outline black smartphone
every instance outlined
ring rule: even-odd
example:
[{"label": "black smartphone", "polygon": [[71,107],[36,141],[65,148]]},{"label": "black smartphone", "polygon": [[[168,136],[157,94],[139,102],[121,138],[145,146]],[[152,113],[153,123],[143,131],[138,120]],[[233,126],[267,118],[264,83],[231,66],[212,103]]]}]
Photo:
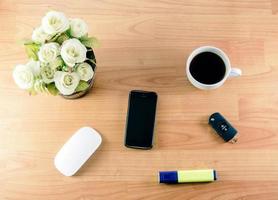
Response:
[{"label": "black smartphone", "polygon": [[129,95],[129,99],[127,115],[126,129],[125,142],[125,147],[144,149],[148,149],[152,148],[155,122],[156,109],[157,101],[157,95],[155,92],[132,90]]}]

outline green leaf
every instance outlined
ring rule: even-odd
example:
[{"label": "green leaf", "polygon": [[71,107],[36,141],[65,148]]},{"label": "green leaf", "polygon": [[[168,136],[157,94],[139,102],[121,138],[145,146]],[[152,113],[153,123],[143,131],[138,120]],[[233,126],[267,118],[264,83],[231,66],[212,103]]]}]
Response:
[{"label": "green leaf", "polygon": [[46,87],[44,83],[41,79],[37,78],[39,79],[35,80],[32,90],[36,93],[41,93],[45,91],[46,89]]},{"label": "green leaf", "polygon": [[90,37],[84,36],[86,37],[81,37],[80,39],[81,43],[85,45],[86,47],[91,48],[95,48],[100,47],[100,43],[98,39],[95,37]]},{"label": "green leaf", "polygon": [[29,59],[32,59],[36,61],[38,60],[38,56],[37,54],[39,50],[40,46],[39,44],[33,43],[26,43],[25,46],[26,52]]},{"label": "green leaf", "polygon": [[76,89],[74,90],[77,92],[83,91],[89,88],[89,84],[85,81],[81,80],[80,81]]},{"label": "green leaf", "polygon": [[20,39],[22,40],[17,40],[16,43],[20,45],[25,45],[34,43],[32,40],[28,39]]},{"label": "green leaf", "polygon": [[57,34],[52,36],[51,39],[48,40],[48,42],[55,42],[57,39],[61,34],[59,33]]},{"label": "green leaf", "polygon": [[68,37],[71,37],[70,30],[70,28],[66,30],[65,33]]},{"label": "green leaf", "polygon": [[62,43],[70,38],[66,33],[62,33],[64,34],[59,35],[55,41],[56,42],[60,44],[62,44]]},{"label": "green leaf", "polygon": [[51,83],[46,86],[49,93],[55,96],[59,93],[58,89],[56,88],[55,83]]},{"label": "green leaf", "polygon": [[68,72],[70,67],[66,65],[63,65],[62,68],[63,73],[64,72]]},{"label": "green leaf", "polygon": [[86,59],[95,65],[97,64],[95,59]]}]

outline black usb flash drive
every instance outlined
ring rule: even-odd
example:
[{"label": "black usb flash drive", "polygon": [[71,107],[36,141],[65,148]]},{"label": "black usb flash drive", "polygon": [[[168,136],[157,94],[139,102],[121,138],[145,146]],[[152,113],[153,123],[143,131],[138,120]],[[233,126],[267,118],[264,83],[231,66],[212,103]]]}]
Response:
[{"label": "black usb flash drive", "polygon": [[223,117],[220,113],[216,112],[217,113],[213,113],[209,118],[209,123],[212,127],[217,133],[218,135],[224,139],[224,141],[229,142],[235,143],[237,140],[237,130]]}]

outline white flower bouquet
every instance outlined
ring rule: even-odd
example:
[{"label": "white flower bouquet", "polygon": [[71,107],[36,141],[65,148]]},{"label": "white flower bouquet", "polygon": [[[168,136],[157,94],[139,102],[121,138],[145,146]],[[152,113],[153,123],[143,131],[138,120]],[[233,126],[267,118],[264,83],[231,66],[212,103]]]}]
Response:
[{"label": "white flower bouquet", "polygon": [[80,93],[84,94],[92,86],[96,63],[93,48],[99,45],[98,40],[94,37],[88,37],[88,25],[82,19],[68,19],[63,13],[54,11],[49,11],[42,19],[41,25],[33,31],[31,40],[24,43],[29,60],[29,61],[26,65],[20,64],[16,66],[13,72],[13,77],[16,83],[21,89],[28,90],[30,94],[36,94],[40,92],[46,92],[55,95],[60,94],[66,97]]}]

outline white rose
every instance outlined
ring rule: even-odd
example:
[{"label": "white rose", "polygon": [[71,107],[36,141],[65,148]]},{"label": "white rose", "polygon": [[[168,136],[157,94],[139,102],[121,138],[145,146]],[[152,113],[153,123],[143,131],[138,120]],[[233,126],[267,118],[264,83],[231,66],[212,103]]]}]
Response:
[{"label": "white rose", "polygon": [[56,70],[52,68],[48,65],[44,66],[41,69],[41,76],[43,81],[47,84],[53,82],[54,82],[54,78]]},{"label": "white rose", "polygon": [[71,19],[70,22],[70,32],[71,36],[78,38],[79,38],[87,34],[88,32],[88,27],[86,23],[81,19],[75,18],[77,19]]},{"label": "white rose", "polygon": [[50,42],[52,43],[48,43],[41,46],[38,53],[39,60],[42,62],[48,63],[53,61],[57,58],[56,57],[60,55],[60,47],[58,43]]},{"label": "white rose", "polygon": [[32,70],[29,66],[23,65],[22,66],[21,64],[16,66],[13,72],[13,77],[16,84],[17,84],[19,88],[24,89],[29,89],[33,87],[34,81],[34,76]]},{"label": "white rose", "polygon": [[69,95],[73,94],[75,90],[79,83],[80,79],[78,74],[74,72],[71,73],[67,72],[57,71],[55,74],[55,79],[54,77],[55,83],[55,85],[57,89],[58,89],[61,94],[65,95]]},{"label": "white rose", "polygon": [[31,60],[25,65],[28,67],[32,70],[34,76],[36,76],[40,75],[40,62],[38,61]]},{"label": "white rose", "polygon": [[76,63],[80,63],[85,61],[86,57],[87,48],[77,39],[73,38],[74,39],[65,40],[67,41],[63,42],[61,49],[61,55],[63,59],[68,66],[73,67]]},{"label": "white rose", "polygon": [[54,34],[65,32],[69,27],[69,21],[63,13],[54,11],[49,11],[42,19],[42,26],[45,33],[52,35],[56,35]]},{"label": "white rose", "polygon": [[32,40],[36,43],[42,44],[46,42],[47,39],[48,41],[51,37],[52,36],[44,32],[43,28],[41,27],[43,26],[41,26],[37,28],[33,31],[32,36]]},{"label": "white rose", "polygon": [[89,64],[84,62],[84,63],[79,64],[76,69],[76,71],[80,77],[81,80],[87,81],[91,79],[92,79],[92,78],[94,74],[94,72],[92,68]]}]

